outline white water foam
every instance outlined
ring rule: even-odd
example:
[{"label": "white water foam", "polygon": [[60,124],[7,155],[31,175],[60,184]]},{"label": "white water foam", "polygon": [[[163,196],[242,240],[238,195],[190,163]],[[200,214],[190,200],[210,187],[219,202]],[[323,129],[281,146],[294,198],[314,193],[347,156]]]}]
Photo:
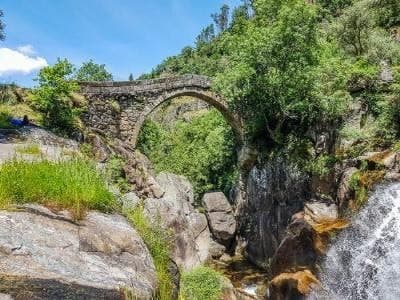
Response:
[{"label": "white water foam", "polygon": [[311,300],[400,300],[400,183],[394,183],[378,187],[368,200],[368,202],[352,221],[352,226],[340,233],[331,246],[321,267],[321,272],[319,276],[322,286],[320,290],[316,291],[307,298]]}]

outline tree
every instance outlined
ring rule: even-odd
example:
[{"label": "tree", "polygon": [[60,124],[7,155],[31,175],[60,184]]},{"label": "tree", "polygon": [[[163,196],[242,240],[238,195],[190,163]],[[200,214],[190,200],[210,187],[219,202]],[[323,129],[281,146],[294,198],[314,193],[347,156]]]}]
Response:
[{"label": "tree", "polygon": [[277,144],[284,144],[283,135],[287,133],[300,134],[307,130],[308,126],[318,111],[318,105],[312,93],[314,79],[312,69],[318,64],[317,56],[318,45],[317,36],[317,19],[313,8],[302,0],[283,1],[279,0],[254,0],[255,20],[249,23],[245,32],[234,39],[231,45],[233,54],[230,58],[231,63],[228,69],[217,77],[215,88],[224,94],[227,99],[231,99],[233,107],[244,117],[249,134],[254,136],[261,135]]},{"label": "tree", "polygon": [[207,44],[211,42],[215,37],[215,33],[214,26],[215,25],[211,24],[210,25],[203,29],[196,39],[196,46],[199,47],[205,44]]},{"label": "tree", "polygon": [[32,103],[38,110],[44,114],[44,124],[49,128],[62,133],[71,133],[74,129],[76,117],[78,116],[79,110],[74,107],[71,98],[71,94],[79,89],[76,82],[72,81],[72,77],[74,70],[73,65],[66,59],[58,59],[56,64],[44,68],[40,70],[37,80],[39,84],[32,92]]},{"label": "tree", "polygon": [[228,28],[229,24],[229,13],[230,9],[228,5],[227,6],[226,4],[222,6],[219,13],[212,14],[211,16],[215,23],[220,33],[225,31]]},{"label": "tree", "polygon": [[352,6],[345,10],[339,18],[337,22],[336,31],[336,35],[339,41],[344,48],[353,54],[357,56],[361,55],[367,51],[368,39],[374,24],[373,19],[367,5],[361,1]]},{"label": "tree", "polygon": [[317,0],[316,2],[326,11],[334,15],[339,15],[341,11],[342,10],[352,4],[353,0]]},{"label": "tree", "polygon": [[81,67],[78,70],[76,74],[76,80],[81,81],[112,81],[113,77],[112,74],[107,71],[104,64],[97,64],[92,61],[94,60],[90,60],[90,61],[83,63]]},{"label": "tree", "polygon": [[133,75],[131,72],[128,79],[129,81],[133,81],[134,79]]},{"label": "tree", "polygon": [[377,13],[378,23],[382,26],[388,28],[400,25],[400,1],[396,0],[376,0],[372,2],[372,7],[376,9]]},{"label": "tree", "polygon": [[2,19],[4,16],[4,14],[2,10],[0,10],[0,40],[4,40],[5,39],[5,35],[4,31],[5,25]]}]

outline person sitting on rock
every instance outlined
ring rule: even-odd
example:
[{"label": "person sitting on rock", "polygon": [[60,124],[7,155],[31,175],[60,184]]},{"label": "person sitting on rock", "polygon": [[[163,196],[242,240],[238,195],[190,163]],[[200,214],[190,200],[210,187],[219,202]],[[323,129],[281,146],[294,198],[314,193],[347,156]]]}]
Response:
[{"label": "person sitting on rock", "polygon": [[10,122],[11,124],[15,126],[20,127],[26,126],[31,124],[31,123],[27,115],[24,115],[23,119],[16,118],[12,118]]}]

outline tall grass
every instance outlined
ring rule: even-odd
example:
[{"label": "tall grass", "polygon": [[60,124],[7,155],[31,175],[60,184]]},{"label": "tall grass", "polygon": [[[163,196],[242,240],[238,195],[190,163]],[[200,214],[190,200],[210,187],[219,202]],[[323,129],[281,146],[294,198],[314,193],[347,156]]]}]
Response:
[{"label": "tall grass", "polygon": [[25,145],[16,147],[15,151],[18,153],[22,154],[39,155],[42,153],[39,145],[35,144],[27,144],[29,145]]},{"label": "tall grass", "polygon": [[45,160],[33,162],[14,160],[6,162],[0,166],[0,208],[6,208],[13,204],[38,203],[57,209],[66,209],[70,210],[76,220],[84,217],[86,211],[90,209],[98,210],[104,212],[110,212],[117,207],[114,197],[107,189],[105,182],[92,163],[81,159],[72,159],[67,161],[60,161],[54,162]]},{"label": "tall grass", "polygon": [[159,289],[157,295],[155,295],[155,299],[162,300],[168,300],[172,299],[173,291],[173,284],[171,275],[169,271],[170,256],[172,245],[172,234],[168,232],[163,228],[161,227],[160,222],[150,222],[144,214],[143,207],[140,205],[126,213],[128,219],[139,233],[149,250],[154,262],[159,283]]}]

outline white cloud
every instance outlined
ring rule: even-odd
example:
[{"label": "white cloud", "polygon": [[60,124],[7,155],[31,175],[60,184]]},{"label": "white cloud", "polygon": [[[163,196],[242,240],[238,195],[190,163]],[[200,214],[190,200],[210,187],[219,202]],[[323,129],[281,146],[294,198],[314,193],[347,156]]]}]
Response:
[{"label": "white cloud", "polygon": [[34,46],[27,44],[29,45],[25,45],[17,47],[17,50],[22,53],[28,55],[34,55],[36,53],[33,47]]},{"label": "white cloud", "polygon": [[48,65],[46,59],[32,55],[34,52],[33,47],[29,45],[25,45],[27,46],[18,47],[18,49],[16,50],[8,48],[0,48],[0,76],[12,74],[28,74],[32,72],[40,69]]}]

